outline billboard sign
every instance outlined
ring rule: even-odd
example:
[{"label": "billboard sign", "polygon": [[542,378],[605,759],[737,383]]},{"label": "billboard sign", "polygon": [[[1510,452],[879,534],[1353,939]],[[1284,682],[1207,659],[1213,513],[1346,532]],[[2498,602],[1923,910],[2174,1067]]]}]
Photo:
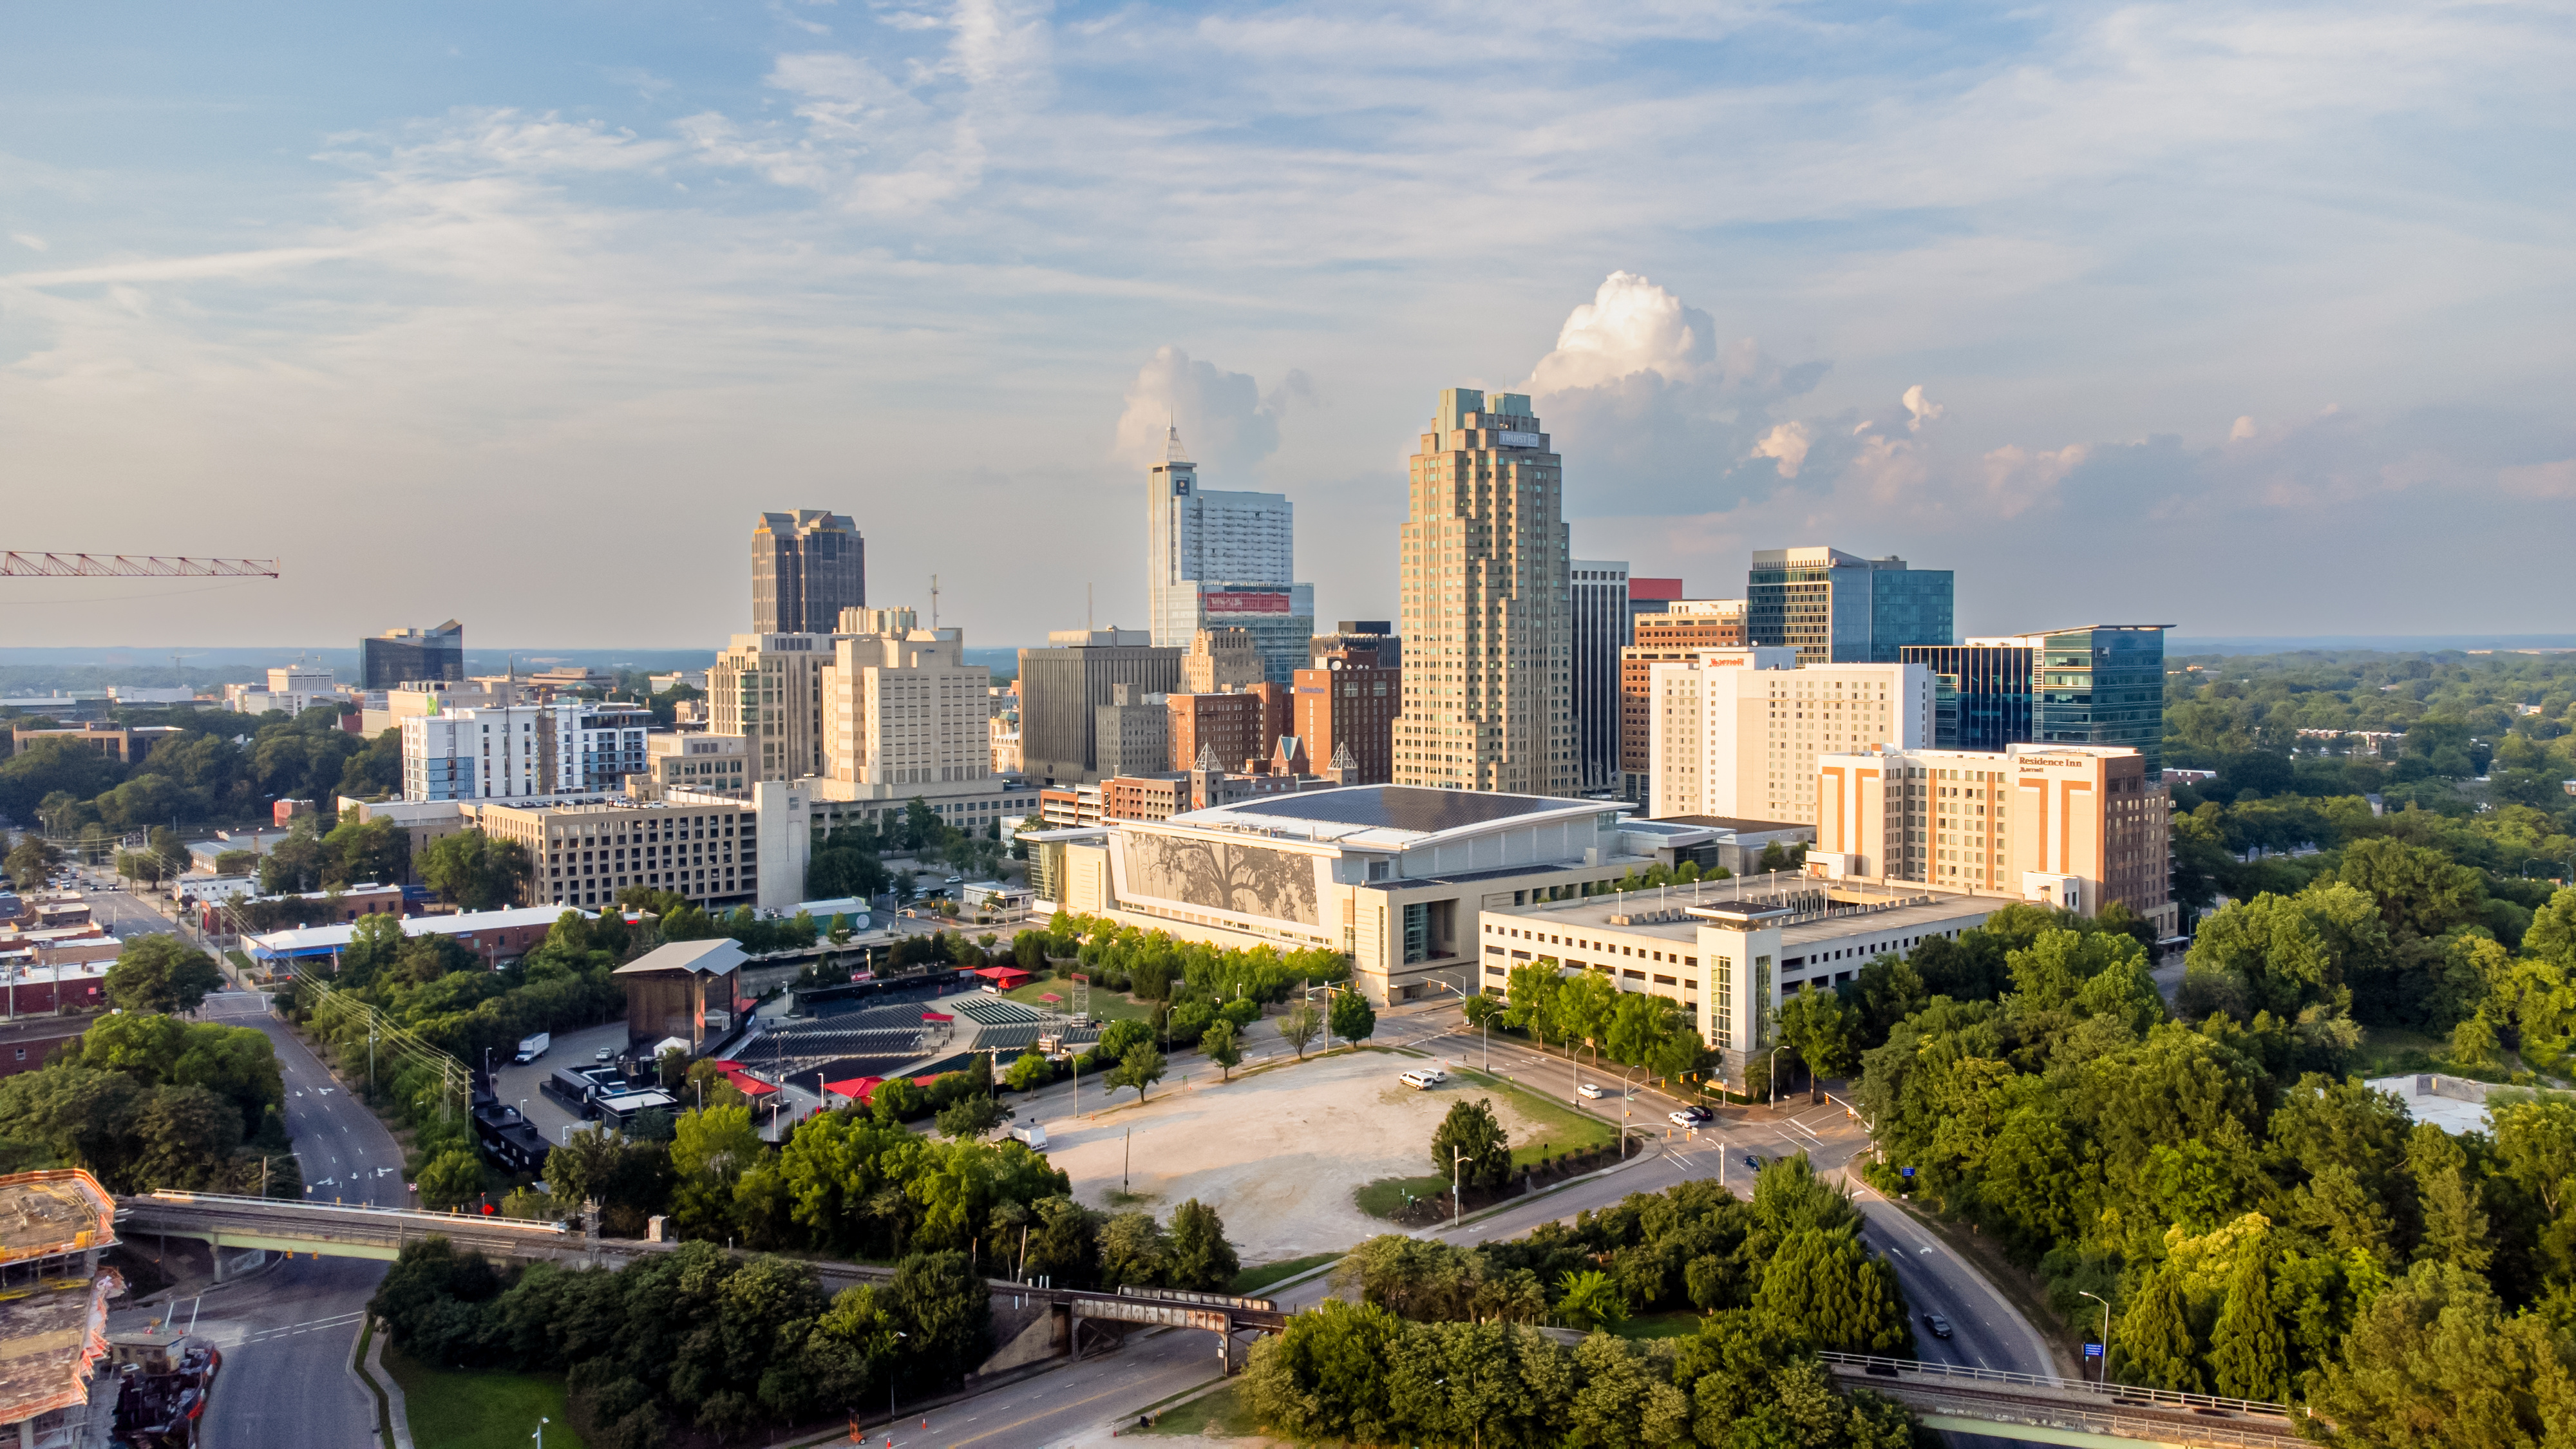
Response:
[{"label": "billboard sign", "polygon": [[1286,591],[1276,592],[1209,592],[1202,595],[1202,605],[1207,615],[1270,614],[1284,615],[1291,612],[1291,597]]}]

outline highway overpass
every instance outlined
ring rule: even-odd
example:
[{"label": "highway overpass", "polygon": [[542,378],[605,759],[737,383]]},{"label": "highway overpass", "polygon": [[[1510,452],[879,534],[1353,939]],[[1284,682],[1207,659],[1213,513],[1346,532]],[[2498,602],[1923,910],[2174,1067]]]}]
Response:
[{"label": "highway overpass", "polygon": [[[1822,1359],[1852,1388],[1869,1387],[1912,1408],[1930,1428],[2051,1444],[2122,1449],[2148,1443],[2195,1449],[2283,1449],[2303,1442],[2286,1406],[1957,1366],[1828,1352]],[[562,1224],[393,1208],[164,1191],[118,1199],[118,1226],[125,1235],[154,1233],[202,1239],[217,1247],[392,1261],[406,1244],[443,1236],[458,1247],[501,1259],[607,1264],[677,1249],[678,1243],[596,1239]],[[1229,1353],[1234,1334],[1278,1332],[1290,1315],[1270,1300],[1164,1290],[1103,1292],[990,1282],[997,1313],[1008,1310],[1017,1326],[980,1373],[996,1373],[1045,1358],[1084,1354],[1086,1323],[1179,1327],[1213,1332]],[[812,1265],[827,1288],[888,1280],[892,1270],[870,1265],[816,1260]]]},{"label": "highway overpass", "polygon": [[1828,1351],[1820,1356],[1848,1388],[1870,1388],[1911,1408],[1928,1428],[2040,1443],[2120,1449],[2146,1444],[2175,1446],[2179,1449],[2281,1449],[2305,1443],[2289,1407],[2280,1404]]}]

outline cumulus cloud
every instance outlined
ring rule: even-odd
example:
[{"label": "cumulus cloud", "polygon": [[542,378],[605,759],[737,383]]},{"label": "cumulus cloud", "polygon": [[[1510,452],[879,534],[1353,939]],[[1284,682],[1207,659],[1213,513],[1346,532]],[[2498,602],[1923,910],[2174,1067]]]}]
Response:
[{"label": "cumulus cloud", "polygon": [[1208,487],[1242,487],[1248,480],[1231,476],[1250,473],[1279,447],[1279,420],[1293,402],[1313,406],[1320,401],[1309,377],[1293,369],[1265,396],[1250,374],[1229,372],[1167,344],[1140,368],[1127,390],[1111,454],[1118,462],[1141,470],[1164,457],[1168,428],[1176,428]]},{"label": "cumulus cloud", "polygon": [[1939,418],[1944,412],[1942,405],[1927,400],[1923,385],[1916,384],[1909,387],[1902,396],[1901,401],[1909,415],[1907,426],[1909,431],[1919,432],[1925,423]]},{"label": "cumulus cloud", "polygon": [[[1572,308],[1553,347],[1521,383],[1567,459],[1572,504],[1577,513],[1628,514],[1726,507],[1797,477],[1810,439],[1802,423],[1785,432],[1773,426],[1770,408],[1809,391],[1826,369],[1821,361],[1786,367],[1770,358],[1751,337],[1721,347],[1713,318],[1645,276],[1623,270],[1610,273],[1589,302]],[[1738,465],[1767,458],[1772,466],[1748,469]]]},{"label": "cumulus cloud", "polygon": [[1811,434],[1807,424],[1794,420],[1776,425],[1756,443],[1751,456],[1775,459],[1778,476],[1785,480],[1796,478],[1810,449]]},{"label": "cumulus cloud", "polygon": [[2242,441],[2249,440],[2257,436],[2259,430],[2254,418],[2248,415],[2238,417],[2231,427],[2228,435],[2231,441]]}]

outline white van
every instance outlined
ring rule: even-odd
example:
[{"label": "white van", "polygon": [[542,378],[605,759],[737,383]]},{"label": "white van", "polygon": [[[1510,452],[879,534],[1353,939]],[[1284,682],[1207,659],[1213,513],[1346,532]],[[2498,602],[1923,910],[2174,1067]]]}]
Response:
[{"label": "white van", "polygon": [[1404,1084],[1417,1090],[1428,1090],[1447,1081],[1449,1077],[1445,1071],[1436,1067],[1408,1070],[1400,1079]]},{"label": "white van", "polygon": [[1031,1122],[1011,1127],[1009,1135],[1035,1151],[1045,1151],[1048,1145],[1047,1134],[1042,1124]]}]

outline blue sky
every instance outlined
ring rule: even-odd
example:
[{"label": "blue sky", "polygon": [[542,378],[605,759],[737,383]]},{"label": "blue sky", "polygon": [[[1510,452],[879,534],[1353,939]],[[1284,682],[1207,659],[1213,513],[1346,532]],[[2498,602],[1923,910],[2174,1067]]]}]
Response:
[{"label": "blue sky", "polygon": [[1963,633],[2150,618],[2201,635],[2575,629],[2561,560],[2576,514],[2570,104],[2576,25],[2556,6],[1350,5],[470,5],[388,14],[336,5],[20,7],[0,43],[0,463],[13,547],[282,555],[286,582],[160,593],[128,583],[11,583],[0,643],[323,643],[458,615],[481,645],[712,646],[748,622],[744,535],[756,510],[831,506],[868,532],[873,601],[919,602],[940,573],[943,618],[996,645],[1078,622],[1090,584],[1103,622],[1141,617],[1142,459],[1169,412],[1215,485],[1280,488],[1298,501],[1301,566],[1327,619],[1389,614],[1404,457],[1441,386],[1529,388],[1565,456],[1576,552],[1735,595],[1750,548],[1820,542],[1957,570]]}]

